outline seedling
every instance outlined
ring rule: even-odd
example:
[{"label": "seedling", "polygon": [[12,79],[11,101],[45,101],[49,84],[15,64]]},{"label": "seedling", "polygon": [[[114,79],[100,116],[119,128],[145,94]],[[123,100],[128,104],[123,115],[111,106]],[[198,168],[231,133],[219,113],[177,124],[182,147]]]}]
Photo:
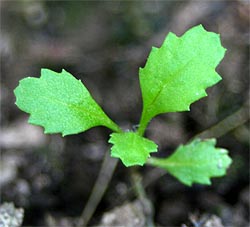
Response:
[{"label": "seedling", "polygon": [[134,131],[124,131],[106,115],[102,108],[98,105],[82,82],[73,77],[70,73],[64,70],[60,73],[47,69],[42,69],[40,78],[29,77],[22,80],[14,92],[16,97],[16,105],[22,110],[30,114],[29,123],[36,125],[43,126],[45,133],[60,133],[64,136],[83,132],[93,127],[104,126],[112,130],[109,141],[112,145],[111,156],[120,159],[125,166],[144,165],[145,163],[165,169],[183,183],[190,186],[194,183],[211,184],[210,178],[225,175],[227,169],[232,162],[225,149],[215,147],[216,139],[210,139],[204,140],[196,139],[186,145],[180,145],[170,157],[164,158],[150,157],[150,153],[157,152],[157,144],[143,136],[149,122],[157,115],[170,112],[189,111],[190,105],[203,97],[207,96],[206,88],[214,85],[222,79],[215,69],[224,56],[226,49],[222,47],[219,35],[205,30],[201,24],[190,29],[183,36],[179,37],[170,32],[160,48],[153,47],[144,68],[140,68],[139,73],[140,84],[143,102],[143,109],[138,129]]}]

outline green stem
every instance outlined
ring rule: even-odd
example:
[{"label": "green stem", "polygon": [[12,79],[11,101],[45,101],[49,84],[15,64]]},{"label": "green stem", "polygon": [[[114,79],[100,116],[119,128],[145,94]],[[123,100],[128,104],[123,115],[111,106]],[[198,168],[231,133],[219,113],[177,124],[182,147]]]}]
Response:
[{"label": "green stem", "polygon": [[160,168],[166,169],[166,166],[170,165],[169,164],[167,160],[167,158],[162,158],[150,157],[149,159],[148,157],[147,164],[149,165]]},{"label": "green stem", "polygon": [[148,112],[143,110],[139,125],[139,127],[137,131],[137,133],[141,136],[143,136],[147,127],[147,126],[152,118],[148,113],[146,113]]},{"label": "green stem", "polygon": [[110,119],[110,123],[107,125],[105,126],[107,127],[113,131],[114,132],[121,133],[122,131],[122,130],[116,123],[111,120]]}]

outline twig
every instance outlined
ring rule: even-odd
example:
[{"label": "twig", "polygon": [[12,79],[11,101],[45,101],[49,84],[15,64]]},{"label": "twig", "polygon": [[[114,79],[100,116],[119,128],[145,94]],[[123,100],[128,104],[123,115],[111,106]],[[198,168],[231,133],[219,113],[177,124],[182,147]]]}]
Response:
[{"label": "twig", "polygon": [[148,198],[145,191],[144,187],[142,183],[142,179],[141,175],[137,172],[137,168],[135,167],[134,166],[131,170],[131,176],[134,188],[134,189],[142,204],[143,205],[144,213],[146,217],[146,227],[154,227],[153,216],[153,206],[151,202]]},{"label": "twig", "polygon": [[86,227],[88,223],[95,211],[105,192],[113,175],[113,173],[117,165],[118,161],[118,159],[111,158],[109,152],[106,152],[102,164],[99,174],[95,183],[92,191],[88,201],[78,221],[77,227]]},{"label": "twig", "polygon": [[195,138],[199,137],[200,138],[208,138],[213,137],[217,138],[222,136],[234,129],[240,126],[249,120],[249,109],[248,102],[246,102],[239,110],[227,117],[215,125],[204,131],[198,134],[193,138]]}]

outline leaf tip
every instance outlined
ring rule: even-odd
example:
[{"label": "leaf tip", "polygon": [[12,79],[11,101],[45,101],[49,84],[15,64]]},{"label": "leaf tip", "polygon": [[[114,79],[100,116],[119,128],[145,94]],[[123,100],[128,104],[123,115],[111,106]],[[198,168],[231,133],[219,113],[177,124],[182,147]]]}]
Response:
[{"label": "leaf tip", "polygon": [[47,74],[53,72],[53,71],[47,68],[41,68],[41,75]]},{"label": "leaf tip", "polygon": [[71,75],[69,72],[64,69],[62,69],[61,73],[64,73],[68,75],[70,74]]}]

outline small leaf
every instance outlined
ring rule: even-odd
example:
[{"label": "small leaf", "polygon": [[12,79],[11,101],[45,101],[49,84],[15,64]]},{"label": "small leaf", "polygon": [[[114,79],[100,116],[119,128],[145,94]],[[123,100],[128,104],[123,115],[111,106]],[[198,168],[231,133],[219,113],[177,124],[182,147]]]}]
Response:
[{"label": "small leaf", "polygon": [[215,148],[216,140],[212,139],[201,141],[200,139],[196,139],[189,144],[179,146],[175,152],[169,157],[164,159],[156,158],[150,158],[148,161],[149,164],[165,169],[183,183],[190,186],[194,183],[206,184],[211,185],[210,178],[213,177],[218,177],[226,175],[226,170],[232,162],[231,158],[227,155],[228,151],[224,149],[220,148]]},{"label": "small leaf", "polygon": [[141,165],[145,164],[146,161],[150,155],[151,152],[156,152],[157,150],[157,145],[152,141],[148,139],[144,138],[133,132],[126,132],[122,133],[112,133],[109,142],[110,143],[114,144],[113,145],[111,149],[111,156],[113,157],[120,158],[124,165],[128,167],[128,166],[137,165]]},{"label": "small leaf", "polygon": [[221,46],[219,35],[211,32],[207,32],[201,25],[189,29],[182,37],[177,37],[174,33],[169,33],[161,47],[157,48],[153,47],[146,64],[144,68],[140,68],[140,84],[142,92],[143,102],[143,112],[141,121],[142,129],[139,128],[140,134],[145,130],[145,126],[150,120],[150,119],[159,114],[168,112],[187,111],[192,103],[207,95],[205,89],[217,83],[222,78],[216,73],[215,69],[224,56],[226,49]]},{"label": "small leaf", "polygon": [[16,98],[16,105],[22,110],[30,114],[29,123],[42,126],[45,128],[45,133],[62,133],[63,135],[76,134],[84,131],[92,127],[99,126],[105,126],[115,131],[120,131],[119,127],[111,120],[108,117],[94,100],[85,86],[78,80],[69,73],[64,70],[60,73],[58,73],[48,69],[41,69],[41,78],[35,78],[29,77],[21,80],[19,86],[14,91]]}]

